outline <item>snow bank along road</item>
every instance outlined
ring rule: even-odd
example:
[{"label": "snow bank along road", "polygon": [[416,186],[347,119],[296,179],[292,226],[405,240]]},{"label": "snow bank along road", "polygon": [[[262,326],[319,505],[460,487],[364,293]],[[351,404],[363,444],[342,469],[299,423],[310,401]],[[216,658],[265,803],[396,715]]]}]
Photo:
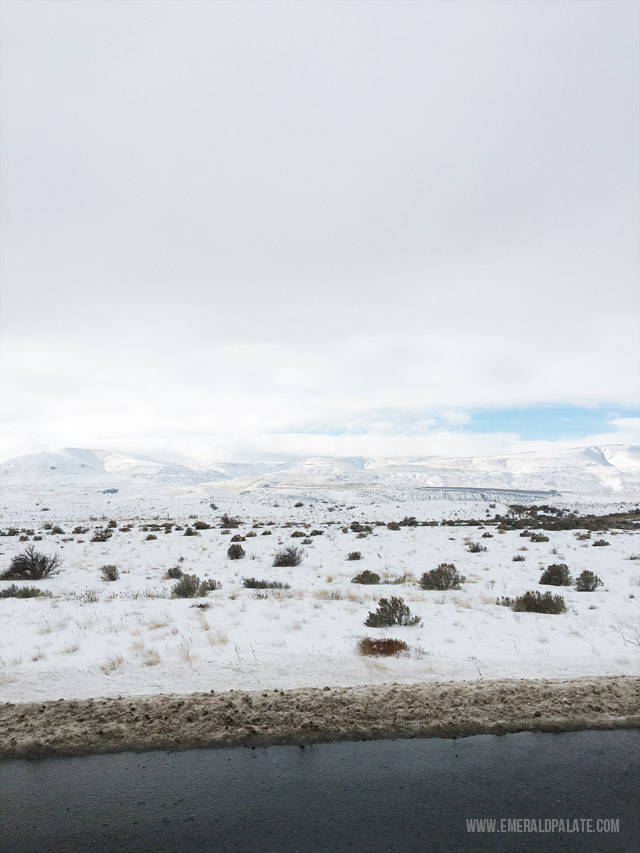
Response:
[{"label": "snow bank along road", "polygon": [[290,743],[305,744],[341,740],[420,737],[455,737],[483,733],[499,734],[522,731],[562,731],[640,727],[640,678],[624,676],[565,680],[517,680],[438,684],[388,685],[375,687],[325,688],[178,695],[12,704],[0,705],[0,754],[6,757],[243,745],[250,746]]}]

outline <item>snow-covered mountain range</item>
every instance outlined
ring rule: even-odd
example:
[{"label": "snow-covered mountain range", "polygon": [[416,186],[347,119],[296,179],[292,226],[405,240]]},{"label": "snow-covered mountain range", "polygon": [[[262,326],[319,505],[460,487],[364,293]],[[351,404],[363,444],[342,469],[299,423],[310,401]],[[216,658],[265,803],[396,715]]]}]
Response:
[{"label": "snow-covered mountain range", "polygon": [[245,493],[264,489],[283,490],[345,489],[387,493],[466,489],[534,491],[622,498],[640,496],[640,445],[611,445],[488,457],[448,458],[427,457],[413,458],[307,458],[279,463],[222,463],[205,466],[178,464],[136,454],[74,448],[25,455],[0,463],[0,488],[28,486],[47,488],[78,486],[93,489],[123,488],[132,485],[162,488],[207,485]]}]

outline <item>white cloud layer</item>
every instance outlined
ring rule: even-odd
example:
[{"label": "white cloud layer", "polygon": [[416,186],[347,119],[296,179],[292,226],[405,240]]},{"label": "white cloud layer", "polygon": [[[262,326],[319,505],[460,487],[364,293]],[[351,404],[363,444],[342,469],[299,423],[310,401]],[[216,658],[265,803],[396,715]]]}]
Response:
[{"label": "white cloud layer", "polygon": [[[633,408],[640,397],[640,336],[639,7],[625,2],[556,3],[326,2],[291,3],[111,2],[5,2],[1,35],[2,401],[0,456],[69,444],[216,457],[322,453],[399,454],[497,452],[523,444],[512,435],[465,433],[473,409],[544,404]],[[612,436],[629,436],[634,425],[612,421]]]}]

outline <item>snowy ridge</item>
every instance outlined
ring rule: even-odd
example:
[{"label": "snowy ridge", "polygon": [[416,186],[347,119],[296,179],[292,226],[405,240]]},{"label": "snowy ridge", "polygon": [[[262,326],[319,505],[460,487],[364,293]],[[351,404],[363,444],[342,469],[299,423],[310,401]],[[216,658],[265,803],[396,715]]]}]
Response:
[{"label": "snowy ridge", "polygon": [[193,466],[165,461],[142,455],[99,450],[72,448],[17,457],[0,464],[0,487],[41,486],[48,489],[66,486],[100,489],[145,485],[149,487],[210,485],[244,493],[258,492],[263,489],[292,490],[344,489],[374,491],[387,496],[410,493],[418,499],[447,496],[452,489],[471,496],[479,490],[491,492],[505,490],[509,492],[562,493],[581,495],[635,496],[640,494],[640,446],[615,445],[489,457],[371,459],[362,457],[337,458],[323,457],[308,458],[279,463],[227,463]]}]

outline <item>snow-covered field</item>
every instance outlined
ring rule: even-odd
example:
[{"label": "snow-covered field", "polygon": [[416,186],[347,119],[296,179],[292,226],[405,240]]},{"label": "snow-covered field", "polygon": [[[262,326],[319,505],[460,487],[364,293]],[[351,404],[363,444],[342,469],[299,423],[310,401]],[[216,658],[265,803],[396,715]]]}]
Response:
[{"label": "snow-covered field", "polygon": [[[372,501],[370,491],[335,486],[245,490],[218,484],[120,483],[118,493],[103,494],[111,480],[77,480],[22,483],[4,478],[3,527],[31,528],[41,541],[22,541],[15,535],[0,538],[0,572],[30,543],[43,553],[60,556],[60,572],[36,583],[52,597],[1,600],[0,690],[7,701],[318,686],[629,674],[639,674],[640,607],[640,531],[613,530],[578,540],[576,531],[546,531],[549,542],[534,543],[516,531],[435,525],[387,529],[386,523],[414,515],[420,522],[456,518],[488,519],[508,506],[467,496],[465,500],[416,500],[414,491]],[[536,589],[564,595],[568,612],[558,615],[515,613],[495,600]],[[416,627],[368,628],[364,623],[380,597],[401,596],[423,623]],[[590,593],[539,585],[541,571],[552,563],[567,563],[574,577],[587,568],[601,577],[605,585]],[[176,582],[165,575],[171,567],[223,584],[200,600],[170,597]],[[441,592],[420,589],[420,575],[442,563],[453,563],[466,578],[460,590]],[[356,646],[363,636],[402,638],[410,651],[391,658],[361,657]],[[588,502],[584,494],[579,511],[630,508],[627,496],[608,494]],[[307,554],[299,567],[274,568],[274,552],[289,545],[302,546]],[[289,589],[260,591],[242,586],[245,577],[288,583]],[[352,577],[365,569],[378,573],[384,582],[373,587],[351,582]],[[91,542],[92,532],[112,519],[118,524],[107,542]],[[237,561],[226,558],[231,537],[239,534],[247,556]],[[367,535],[342,531],[353,523],[385,522]],[[240,527],[224,534],[219,524],[223,512],[241,519]],[[183,534],[195,519],[215,525],[192,537]],[[121,576],[115,582],[102,581],[100,568],[115,564]],[[471,554],[468,545],[481,542],[488,550]],[[172,521],[171,533],[149,527]],[[599,537],[610,543],[606,548],[592,546]],[[356,550],[363,555],[358,562],[346,558]],[[570,506],[565,495],[550,502]],[[44,529],[45,524],[62,528],[63,534]],[[78,526],[90,528],[85,534],[71,533]],[[291,536],[301,530],[310,543]]]}]

